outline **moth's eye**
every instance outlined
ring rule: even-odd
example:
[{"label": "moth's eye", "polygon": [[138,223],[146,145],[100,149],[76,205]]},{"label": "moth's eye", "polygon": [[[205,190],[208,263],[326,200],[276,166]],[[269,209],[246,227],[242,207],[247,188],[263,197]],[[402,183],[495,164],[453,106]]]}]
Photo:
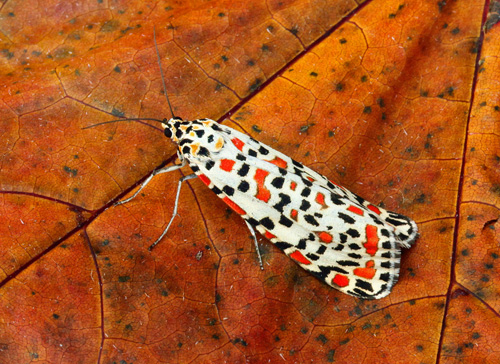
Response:
[{"label": "moth's eye", "polygon": [[167,127],[167,128],[164,129],[164,133],[166,137],[171,138],[173,134],[172,133],[171,129]]}]

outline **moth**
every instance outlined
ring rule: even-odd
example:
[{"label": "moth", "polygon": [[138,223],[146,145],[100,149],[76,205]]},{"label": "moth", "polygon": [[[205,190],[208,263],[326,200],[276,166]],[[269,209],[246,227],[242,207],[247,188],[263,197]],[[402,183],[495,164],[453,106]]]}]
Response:
[{"label": "moth", "polygon": [[[152,120],[161,123],[165,136],[176,144],[179,163],[153,172],[130,198],[118,203],[125,203],[136,197],[155,175],[180,169],[188,164],[194,173],[179,179],[172,218],[161,235],[149,249],[153,248],[167,233],[177,213],[178,200],[182,182],[197,177],[231,208],[243,218],[250,231],[257,247],[256,230],[305,270],[330,286],[347,294],[366,299],[378,299],[388,295],[398,279],[402,248],[410,248],[418,236],[417,224],[410,218],[374,205],[286,155],[238,131],[209,119],[185,120],[174,116],[162,120],[149,118],[113,120],[91,126],[124,120]],[[155,38],[155,44],[164,88],[171,111],[174,115],[166,91],[159,54]]]}]

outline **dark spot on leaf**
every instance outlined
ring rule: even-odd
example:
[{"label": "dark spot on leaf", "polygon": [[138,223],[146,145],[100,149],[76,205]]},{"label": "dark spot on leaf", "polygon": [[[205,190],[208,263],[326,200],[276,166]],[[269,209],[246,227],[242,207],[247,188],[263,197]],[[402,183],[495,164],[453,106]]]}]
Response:
[{"label": "dark spot on leaf", "polygon": [[319,76],[317,75],[319,74],[315,72],[311,72],[310,75],[310,76],[315,77]]},{"label": "dark spot on leaf", "polygon": [[249,91],[252,92],[256,91],[259,87],[261,85],[262,81],[260,78],[257,78],[254,82],[249,88]]},{"label": "dark spot on leaf", "polygon": [[125,113],[119,110],[120,109],[113,108],[111,112],[113,116],[115,116],[121,118],[125,117]]},{"label": "dark spot on leaf", "polygon": [[75,177],[77,175],[78,171],[78,169],[71,169],[70,167],[66,166],[65,167],[64,165],[63,170],[71,175],[71,177]]},{"label": "dark spot on leaf", "polygon": [[477,39],[472,42],[472,47],[471,45],[470,52],[473,54],[477,54],[479,50],[479,46],[480,44],[479,39]]},{"label": "dark spot on leaf", "polygon": [[294,26],[290,29],[289,30],[293,35],[297,35],[299,31],[298,26]]},{"label": "dark spot on leaf", "polygon": [[443,1],[438,1],[437,3],[439,10],[439,12],[443,12],[442,11],[446,5],[447,1],[448,0],[441,0]]},{"label": "dark spot on leaf", "polygon": [[113,70],[118,73],[121,73],[121,68],[119,66],[115,66]]},{"label": "dark spot on leaf", "polygon": [[336,350],[332,349],[327,353],[327,361],[329,362],[333,362],[335,361],[334,357],[335,353],[335,351]]},{"label": "dark spot on leaf", "polygon": [[475,234],[473,232],[467,231],[465,235],[467,239],[471,239],[475,237]]},{"label": "dark spot on leaf", "polygon": [[120,26],[120,22],[117,20],[113,19],[105,22],[101,27],[99,31],[102,32],[110,32],[114,31]]},{"label": "dark spot on leaf", "polygon": [[118,279],[119,282],[123,283],[129,281],[131,279],[130,276],[119,276]]},{"label": "dark spot on leaf", "polygon": [[365,323],[362,327],[361,326],[362,330],[366,330],[372,328],[372,324],[369,322]]},{"label": "dark spot on leaf", "polygon": [[316,337],[316,340],[322,342],[320,343],[326,344],[328,342],[328,338],[325,335],[321,334]]}]

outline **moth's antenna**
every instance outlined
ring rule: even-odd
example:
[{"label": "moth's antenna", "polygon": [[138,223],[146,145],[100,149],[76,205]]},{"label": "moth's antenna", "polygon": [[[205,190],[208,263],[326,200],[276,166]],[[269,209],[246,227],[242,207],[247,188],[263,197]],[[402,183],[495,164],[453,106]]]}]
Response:
[{"label": "moth's antenna", "polygon": [[163,71],[162,68],[158,47],[156,40],[156,36],[155,27],[153,28],[154,42],[154,43],[156,51],[158,63],[160,70],[161,77],[163,88],[167,101],[169,107],[173,118],[174,117],[175,117],[168,95],[166,88]]},{"label": "moth's antenna", "polygon": [[85,127],[81,128],[83,129],[87,129],[95,127],[101,125],[108,124],[121,121],[128,121],[135,120],[140,121],[145,120],[154,121],[162,123],[164,123],[167,121],[165,120],[161,120],[153,118],[122,118],[124,119],[119,119],[107,121],[95,124]]}]

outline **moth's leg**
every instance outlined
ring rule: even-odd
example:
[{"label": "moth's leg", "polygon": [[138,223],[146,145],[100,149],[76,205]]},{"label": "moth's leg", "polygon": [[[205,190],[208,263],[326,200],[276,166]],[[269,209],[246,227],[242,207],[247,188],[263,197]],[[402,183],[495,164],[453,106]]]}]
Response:
[{"label": "moth's leg", "polygon": [[167,233],[173,221],[177,214],[178,204],[178,202],[180,194],[181,186],[184,181],[192,179],[196,177],[196,173],[195,175],[194,173],[183,177],[179,180],[174,204],[173,214],[167,226],[163,232],[160,236],[148,249],[150,252],[159,242]]},{"label": "moth's leg", "polygon": [[259,263],[261,270],[265,269],[263,267],[262,259],[259,248],[255,232],[252,226],[245,220],[244,220],[253,237],[257,254],[258,256]]},{"label": "moth's leg", "polygon": [[179,158],[181,162],[181,164],[169,166],[158,170],[153,171],[141,185],[139,189],[130,197],[122,201],[115,203],[115,207],[116,206],[127,203],[136,197],[145,186],[151,181],[153,177],[159,174],[165,173],[180,169],[186,165],[186,159],[184,158]]}]

